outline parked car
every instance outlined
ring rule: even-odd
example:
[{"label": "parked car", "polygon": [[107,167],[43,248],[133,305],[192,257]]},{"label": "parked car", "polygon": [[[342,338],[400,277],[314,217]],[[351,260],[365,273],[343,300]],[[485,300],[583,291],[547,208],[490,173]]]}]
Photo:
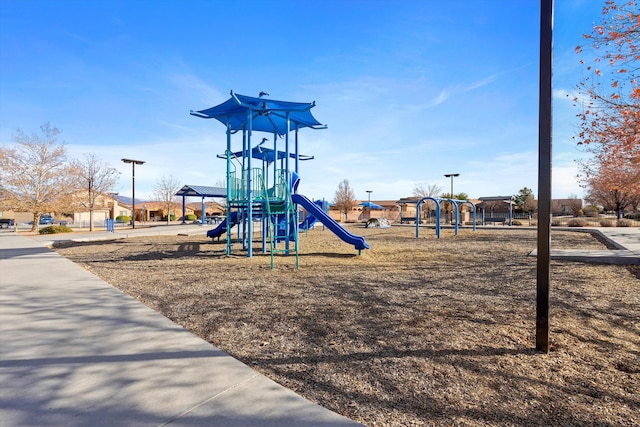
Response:
[{"label": "parked car", "polygon": [[54,224],[54,220],[52,216],[47,214],[45,214],[40,216],[39,224],[41,225]]},{"label": "parked car", "polygon": [[12,219],[4,218],[0,218],[0,228],[8,228],[13,227],[14,223],[14,220]]}]

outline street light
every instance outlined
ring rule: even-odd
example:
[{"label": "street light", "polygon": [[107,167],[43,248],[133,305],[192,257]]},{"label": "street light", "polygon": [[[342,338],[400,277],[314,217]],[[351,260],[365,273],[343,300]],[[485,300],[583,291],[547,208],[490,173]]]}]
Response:
[{"label": "street light", "polygon": [[371,196],[372,190],[366,190],[366,191],[368,194],[368,219],[372,218],[371,217]]},{"label": "street light", "polygon": [[450,196],[453,200],[453,187],[453,181],[454,177],[457,177],[461,174],[457,173],[454,173],[450,174],[445,174],[444,176],[448,178],[451,178],[451,189]]},{"label": "street light", "polygon": [[[445,174],[444,176],[448,178],[451,178],[451,183],[450,198],[453,199],[454,199],[453,187],[453,183],[454,177],[457,177],[461,174],[457,173],[452,173],[450,174]],[[451,211],[451,220],[453,223],[453,209]],[[453,204],[452,207],[453,208]]]},{"label": "street light", "polygon": [[145,163],[145,161],[135,160],[123,158],[124,159],[120,159],[125,163],[131,163],[132,165],[132,228],[136,229],[135,228],[135,166],[136,164],[141,165]]}]

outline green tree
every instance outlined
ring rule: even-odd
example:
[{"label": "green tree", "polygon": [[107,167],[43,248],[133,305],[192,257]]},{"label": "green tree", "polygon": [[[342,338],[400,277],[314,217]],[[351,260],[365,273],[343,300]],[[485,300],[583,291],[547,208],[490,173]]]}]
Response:
[{"label": "green tree", "polygon": [[29,135],[20,130],[12,138],[15,144],[1,147],[0,152],[0,191],[3,195],[1,205],[3,209],[33,213],[33,219],[32,232],[37,230],[40,216],[44,213],[51,213],[60,212],[71,206],[72,194],[78,189],[77,174],[75,168],[68,158],[64,143],[58,142],[59,129],[45,122],[40,128],[40,134],[34,133]]},{"label": "green tree", "polygon": [[334,196],[333,202],[340,212],[345,214],[345,223],[348,219],[348,214],[353,208],[356,204],[356,199],[355,194],[353,190],[350,186],[348,179],[345,178],[340,182],[337,190]]},{"label": "green tree", "polygon": [[[461,200],[465,201],[469,199],[468,193],[461,192],[456,194],[447,193],[443,193],[439,196],[443,199]],[[454,213],[452,204],[448,201],[444,201],[442,205],[445,210],[445,223],[449,223],[453,221],[453,213]],[[458,208],[460,212],[462,209],[462,205],[461,204]]]},{"label": "green tree", "polygon": [[528,187],[524,187],[514,196],[514,200],[516,207],[516,209],[522,212],[526,212],[530,213],[536,210],[536,202],[534,194],[532,190]]}]

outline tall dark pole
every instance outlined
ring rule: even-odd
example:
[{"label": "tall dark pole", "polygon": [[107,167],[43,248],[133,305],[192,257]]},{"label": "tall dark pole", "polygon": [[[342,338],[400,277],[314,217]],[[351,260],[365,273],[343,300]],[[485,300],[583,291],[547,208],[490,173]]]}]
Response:
[{"label": "tall dark pole", "polygon": [[371,217],[370,210],[371,212],[371,196],[372,190],[366,190],[366,191],[368,194],[368,219],[372,218]]},{"label": "tall dark pole", "polygon": [[141,165],[145,163],[144,161],[128,159],[122,158],[124,159],[120,159],[125,163],[131,163],[132,165],[132,228],[136,229],[135,228],[135,165],[137,164]]},{"label": "tall dark pole", "polygon": [[538,176],[538,211],[537,242],[537,287],[536,310],[536,348],[547,354],[549,350],[549,297],[550,275],[550,226],[552,162],[552,59],[553,37],[553,0],[541,0],[540,41],[540,75],[539,98],[539,153]]}]

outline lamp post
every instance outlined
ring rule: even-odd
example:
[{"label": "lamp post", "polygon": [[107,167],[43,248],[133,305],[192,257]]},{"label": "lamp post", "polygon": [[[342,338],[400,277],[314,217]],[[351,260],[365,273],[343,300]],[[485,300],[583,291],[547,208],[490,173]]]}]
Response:
[{"label": "lamp post", "polygon": [[135,228],[135,166],[136,164],[141,165],[145,163],[145,161],[135,160],[123,158],[124,159],[120,159],[125,163],[131,163],[132,165],[132,228]]},{"label": "lamp post", "polygon": [[372,218],[371,217],[370,213],[371,211],[371,196],[372,190],[366,190],[366,191],[368,194],[368,219]]},{"label": "lamp post", "polygon": [[[444,176],[451,179],[451,183],[450,198],[453,199],[454,197],[453,189],[454,187],[453,185],[454,177],[457,177],[461,174],[457,173],[452,173],[450,174],[445,174]],[[453,203],[452,205],[451,214],[452,214],[451,218],[451,222],[453,222]]]}]

